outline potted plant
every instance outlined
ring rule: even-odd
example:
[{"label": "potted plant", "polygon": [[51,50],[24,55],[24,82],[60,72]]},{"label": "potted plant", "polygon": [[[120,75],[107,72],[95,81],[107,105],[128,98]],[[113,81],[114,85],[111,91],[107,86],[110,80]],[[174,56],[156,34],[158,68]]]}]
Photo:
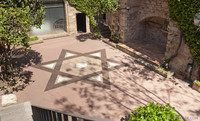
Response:
[{"label": "potted plant", "polygon": [[184,78],[185,80],[185,76],[184,73],[180,72],[175,72],[175,76],[178,78],[183,80]]},{"label": "potted plant", "polygon": [[198,90],[196,91],[200,92],[200,81],[199,80],[195,80],[193,83],[193,89]]}]

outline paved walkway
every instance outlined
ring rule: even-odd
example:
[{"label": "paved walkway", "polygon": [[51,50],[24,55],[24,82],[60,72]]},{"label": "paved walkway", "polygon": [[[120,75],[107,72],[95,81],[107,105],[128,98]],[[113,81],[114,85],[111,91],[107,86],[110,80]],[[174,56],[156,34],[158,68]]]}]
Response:
[{"label": "paved walkway", "polygon": [[33,58],[31,61],[32,65],[26,68],[31,80],[34,80],[26,87],[24,91],[16,92],[19,102],[31,101],[32,104],[44,107],[57,109],[60,110],[95,117],[111,119],[115,121],[119,121],[137,107],[145,104],[150,101],[154,101],[163,104],[169,103],[187,120],[191,119],[198,121],[200,120],[200,93],[194,90],[186,83],[175,78],[167,79],[148,69],[134,62],[134,58],[124,53],[105,44],[101,41],[92,38],[88,39],[88,36],[80,35],[72,36],[46,40],[41,44],[33,45],[32,48],[33,52],[31,52]]}]

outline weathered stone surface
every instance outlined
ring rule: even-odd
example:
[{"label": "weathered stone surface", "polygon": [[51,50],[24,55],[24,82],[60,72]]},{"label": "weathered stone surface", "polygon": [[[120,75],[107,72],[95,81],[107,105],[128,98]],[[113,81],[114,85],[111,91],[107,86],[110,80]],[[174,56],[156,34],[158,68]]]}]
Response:
[{"label": "weathered stone surface", "polygon": [[[82,13],[81,12],[77,10],[68,3],[68,1],[64,1],[65,3],[65,13],[67,22],[66,25],[66,29],[67,33],[73,34],[71,33],[77,33],[77,25],[76,20],[77,22],[76,18],[76,14],[78,13]],[[86,15],[86,32],[90,32],[90,26],[88,17]]]},{"label": "weathered stone surface", "polygon": [[[109,15],[107,22],[108,24],[111,28],[113,32],[117,32],[123,39],[123,41],[131,40],[132,38],[133,33],[135,30],[135,26],[142,21],[148,18],[154,17],[158,17],[163,18],[169,20],[169,18],[168,5],[166,0],[151,0],[153,1],[145,0],[120,0],[120,10],[119,8],[117,12],[112,12],[108,13],[108,17]],[[121,34],[116,28],[117,25],[120,30],[125,30],[125,34]],[[131,9],[128,9],[129,8]]]},{"label": "weathered stone surface", "polygon": [[[172,60],[169,64],[170,68],[176,72],[181,72],[185,74],[187,78],[191,77],[191,79],[199,79],[199,68],[198,64],[194,63],[191,76],[187,71],[186,73],[186,71],[188,63],[192,63],[193,61],[192,54],[191,56],[190,50],[187,44],[185,44],[184,39],[179,50],[178,49],[178,46],[180,42],[181,36],[181,32],[178,27],[176,22],[170,20],[169,16],[169,12],[167,0],[120,0],[120,3],[121,7],[115,12],[109,12],[107,15],[107,23],[110,27],[112,31],[113,32],[118,34],[123,42],[126,41],[145,41],[154,40],[151,42],[159,43],[160,45],[164,45],[166,48],[165,55],[165,59],[169,58],[177,54],[178,55],[174,58]],[[129,8],[131,9],[127,9],[127,7]],[[176,52],[178,50],[178,54]]]},{"label": "weathered stone surface", "polygon": [[200,79],[200,70],[199,66],[197,62],[194,62],[193,69],[191,75],[191,79],[194,80]]},{"label": "weathered stone surface", "polygon": [[32,111],[30,102],[26,102],[24,103],[11,106],[9,106],[0,110],[0,121],[33,121],[32,116]]},{"label": "weathered stone surface", "polygon": [[3,107],[17,103],[17,99],[16,95],[12,94],[8,94],[10,95],[3,95],[1,99],[1,104]]}]

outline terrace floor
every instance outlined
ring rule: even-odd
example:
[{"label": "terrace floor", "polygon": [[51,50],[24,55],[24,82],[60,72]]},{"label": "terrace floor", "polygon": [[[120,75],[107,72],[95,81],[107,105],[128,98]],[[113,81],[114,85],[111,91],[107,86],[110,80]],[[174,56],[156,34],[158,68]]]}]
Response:
[{"label": "terrace floor", "polygon": [[193,120],[200,121],[200,93],[192,89],[188,83],[173,77],[169,79],[163,77],[155,72],[151,71],[135,62],[135,58],[128,55],[104,43],[100,40],[91,37],[86,34],[75,35],[66,37],[44,40],[44,43],[32,45],[32,50],[27,57],[30,62],[26,63],[26,57],[21,58],[27,74],[27,79],[32,81],[30,83],[23,91],[15,92],[18,98],[18,103],[29,101],[34,105],[55,109],[63,111],[95,117],[110,119],[116,121],[121,121],[137,107],[148,104],[146,103],[152,101],[162,104],[170,103],[183,117],[186,121]]},{"label": "terrace floor", "polygon": [[150,57],[154,60],[158,61],[161,65],[165,59],[165,55],[166,47],[165,45],[161,45],[157,43],[153,42],[143,41],[139,42],[127,41],[129,42],[124,43],[128,46],[135,49],[135,50],[140,52]]}]

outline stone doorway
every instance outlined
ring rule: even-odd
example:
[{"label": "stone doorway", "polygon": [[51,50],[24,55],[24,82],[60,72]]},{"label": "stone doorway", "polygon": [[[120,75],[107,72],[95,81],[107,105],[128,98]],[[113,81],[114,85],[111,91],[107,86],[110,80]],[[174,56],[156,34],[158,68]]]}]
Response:
[{"label": "stone doorway", "polygon": [[158,17],[151,17],[142,21],[135,26],[133,31],[132,38],[130,41],[125,42],[128,46],[133,48],[138,51],[150,57],[154,60],[158,61],[158,62],[162,63],[165,57],[165,53],[166,49],[168,32],[168,26],[169,22],[165,19]]},{"label": "stone doorway", "polygon": [[80,13],[76,14],[77,25],[77,29],[78,33],[86,32],[86,15],[83,13]]}]

